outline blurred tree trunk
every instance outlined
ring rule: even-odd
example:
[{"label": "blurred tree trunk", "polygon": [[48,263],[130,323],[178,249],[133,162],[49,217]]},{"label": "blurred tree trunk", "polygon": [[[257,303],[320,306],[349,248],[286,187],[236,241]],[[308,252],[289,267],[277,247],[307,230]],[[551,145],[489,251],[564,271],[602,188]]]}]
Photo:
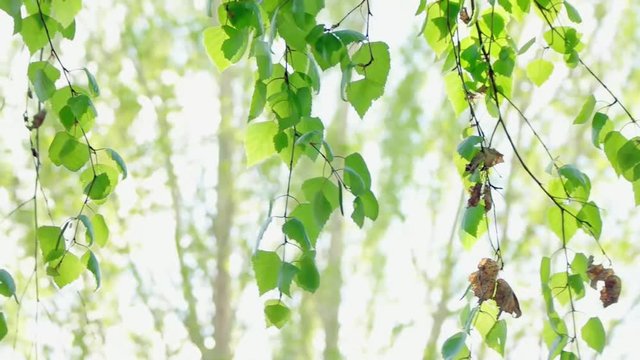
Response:
[{"label": "blurred tree trunk", "polygon": [[[340,328],[339,319],[339,311],[341,300],[341,291],[343,283],[341,268],[341,264],[343,256],[343,239],[344,237],[343,218],[334,217],[330,223],[330,242],[327,266],[322,276],[323,284],[320,291],[318,304],[321,320],[325,335],[325,345],[322,357],[326,360],[333,360],[342,358],[339,346],[339,332]],[[343,135],[347,132],[346,120],[348,113],[346,103],[341,102],[334,116],[330,133],[331,142],[337,154],[345,154],[346,148]]]},{"label": "blurred tree trunk", "polygon": [[230,231],[233,223],[234,211],[234,154],[236,145],[234,139],[233,116],[233,95],[231,85],[233,73],[227,72],[220,76],[218,81],[220,88],[219,98],[220,106],[220,121],[218,133],[218,178],[216,190],[217,196],[216,214],[213,220],[213,232],[216,243],[216,272],[213,282],[213,299],[215,307],[215,312],[213,320],[214,326],[214,338],[215,344],[210,359],[228,359],[232,358],[231,343],[231,336],[233,325],[233,312],[231,306],[231,280],[229,270],[229,260],[231,252],[231,236]]}]

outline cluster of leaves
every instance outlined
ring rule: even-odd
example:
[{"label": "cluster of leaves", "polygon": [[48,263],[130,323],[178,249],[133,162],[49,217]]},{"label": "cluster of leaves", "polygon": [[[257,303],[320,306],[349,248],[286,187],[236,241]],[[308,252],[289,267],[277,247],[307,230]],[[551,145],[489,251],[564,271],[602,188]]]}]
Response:
[{"label": "cluster of leaves", "polygon": [[[489,168],[502,161],[502,155],[490,147],[498,128],[502,128],[516,158],[541,191],[552,201],[554,207],[548,212],[549,228],[562,242],[561,249],[567,257],[567,244],[579,228],[594,239],[598,245],[602,230],[602,221],[599,207],[590,198],[591,185],[589,177],[572,164],[562,165],[553,157],[530,121],[511,99],[515,68],[519,56],[528,51],[537,41],[536,36],[519,48],[507,30],[511,20],[521,21],[532,12],[550,27],[541,35],[548,48],[561,55],[567,67],[574,68],[581,64],[609,93],[615,99],[606,109],[618,103],[635,125],[635,120],[615,96],[582,60],[579,53],[584,47],[580,32],[572,26],[553,26],[559,17],[565,16],[576,25],[582,21],[579,12],[567,1],[531,0],[506,0],[490,1],[486,4],[472,0],[427,1],[421,0],[416,15],[425,15],[422,32],[427,42],[443,63],[445,90],[457,117],[468,111],[470,123],[457,150],[456,163],[470,194],[461,225],[461,241],[468,250],[487,230],[486,212],[493,209]],[[553,336],[546,332],[545,338],[550,349],[550,358],[562,354],[564,359],[576,355],[564,349],[569,341],[576,338],[575,301],[584,296],[583,282],[589,279],[586,273],[578,273],[574,265],[567,260],[565,271],[543,278],[543,289]],[[601,109],[592,117],[592,143],[599,148],[604,144],[604,151],[615,171],[633,184],[637,203],[639,202],[640,156],[638,138],[628,139],[616,130],[613,123]],[[503,120],[501,107],[506,104],[514,108],[546,151],[551,161],[554,179],[546,185],[539,180],[520,155]],[[494,290],[501,280],[484,282],[477,271],[470,279],[475,294],[486,307],[495,306],[503,310],[495,301],[498,297]],[[525,67],[527,77],[537,86],[543,85],[554,71],[554,63],[539,57],[529,62]],[[445,342],[442,353],[446,358],[467,358],[469,354],[465,342],[471,327],[463,323],[465,331],[454,335]],[[603,303],[615,302],[620,291],[620,278],[611,276],[608,282],[604,277]],[[573,336],[569,335],[563,319],[554,309],[554,298],[563,305],[569,305],[574,325]],[[596,100],[590,96],[575,120],[574,124],[583,124],[593,116]],[[604,334],[595,341],[592,329],[598,321],[591,319],[583,330],[583,340],[595,350],[603,351],[592,342],[604,341]],[[486,135],[477,116],[480,106],[496,121],[490,136]],[[489,328],[499,326],[498,332],[506,337],[506,326],[494,321]],[[487,336],[489,331],[482,334],[486,344],[502,353]],[[491,243],[497,257],[501,260],[500,244],[497,239],[497,246]]]},{"label": "cluster of leaves", "polygon": [[[361,228],[366,217],[374,221],[378,215],[378,202],[371,189],[371,176],[363,157],[358,153],[352,153],[345,157],[335,156],[331,146],[325,139],[323,120],[313,115],[313,95],[319,91],[321,83],[320,72],[339,67],[342,72],[340,95],[363,117],[374,101],[383,95],[389,71],[390,59],[388,46],[381,42],[370,42],[368,35],[354,30],[340,29],[342,23],[354,10],[365,10],[370,15],[368,0],[363,1],[334,25],[318,24],[315,16],[326,7],[323,0],[264,0],[225,1],[218,9],[219,26],[213,26],[203,30],[204,45],[209,56],[219,72],[241,60],[247,51],[256,64],[256,79],[249,112],[245,143],[247,165],[252,166],[278,154],[288,169],[287,192],[280,197],[285,202],[283,215],[277,217],[285,220],[282,226],[283,242],[274,250],[257,249],[252,260],[260,296],[275,289],[279,295],[266,301],[264,310],[268,326],[282,327],[290,317],[291,311],[282,300],[283,294],[290,297],[292,281],[303,290],[315,292],[321,282],[316,263],[316,242],[321,230],[336,209],[344,214],[343,195],[345,191],[353,195],[352,220]],[[291,177],[296,165],[303,156],[314,162],[320,159],[331,174],[305,179],[301,190],[304,200],[292,196]],[[271,212],[261,231],[261,237],[272,218]],[[283,52],[277,61],[273,56],[276,48]],[[296,205],[289,213],[289,201],[295,199]]]},{"label": "cluster of leaves", "polygon": [[[77,279],[87,269],[96,280],[96,289],[100,286],[101,278],[99,262],[93,250],[94,244],[105,246],[109,235],[108,227],[103,216],[96,212],[94,205],[103,204],[114,190],[120,179],[127,176],[126,164],[117,152],[109,148],[96,149],[89,143],[89,135],[94,125],[97,114],[93,101],[101,92],[93,74],[86,68],[71,71],[64,66],[54,45],[60,34],[63,39],[73,40],[76,32],[75,18],[82,7],[82,0],[11,0],[0,2],[0,8],[14,19],[14,34],[19,33],[32,56],[39,52],[39,58],[29,63],[27,75],[29,82],[29,100],[36,94],[37,112],[30,118],[26,109],[24,119],[25,125],[31,133],[31,152],[35,160],[36,180],[38,184],[41,161],[39,138],[47,117],[51,118],[47,130],[56,132],[48,146],[48,159],[56,166],[61,166],[72,172],[79,172],[79,190],[84,193],[84,200],[79,211],[67,219],[62,226],[39,226],[36,230],[36,241],[46,267],[46,271],[56,285],[61,288]],[[15,295],[15,286],[3,276],[0,288],[3,294]],[[74,72],[82,74],[86,78],[87,88],[71,84]],[[51,56],[44,57],[48,46]],[[87,209],[91,210],[92,216],[86,215]],[[32,200],[37,201],[37,190]],[[81,224],[84,231],[80,232]]]}]

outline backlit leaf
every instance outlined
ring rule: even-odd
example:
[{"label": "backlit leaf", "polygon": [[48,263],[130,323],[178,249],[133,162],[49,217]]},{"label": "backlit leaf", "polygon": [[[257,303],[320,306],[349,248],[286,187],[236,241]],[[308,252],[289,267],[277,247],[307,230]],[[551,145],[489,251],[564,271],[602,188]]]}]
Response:
[{"label": "backlit leaf", "polygon": [[591,317],[585,324],[581,329],[581,333],[582,339],[586,342],[588,346],[595,350],[599,353],[603,353],[602,352],[606,343],[605,330],[602,323],[598,317]]},{"label": "backlit leaf", "polygon": [[253,269],[255,273],[257,285],[259,290],[259,294],[262,295],[268,291],[278,287],[278,279],[281,266],[281,261],[277,253],[270,251],[257,250],[255,254],[253,255],[252,260]]}]

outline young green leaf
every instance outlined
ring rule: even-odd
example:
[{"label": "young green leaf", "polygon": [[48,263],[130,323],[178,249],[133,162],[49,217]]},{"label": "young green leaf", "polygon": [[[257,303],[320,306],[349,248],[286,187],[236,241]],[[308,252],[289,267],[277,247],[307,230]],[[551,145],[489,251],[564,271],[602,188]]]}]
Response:
[{"label": "young green leaf", "polygon": [[6,297],[10,297],[15,296],[16,288],[14,280],[10,273],[4,269],[0,269],[0,294]]},{"label": "young green leaf", "polygon": [[527,75],[530,80],[537,86],[541,86],[550,76],[553,71],[554,67],[553,63],[543,59],[535,59],[528,64],[526,70]]},{"label": "young green leaf", "polygon": [[623,135],[617,131],[611,131],[605,136],[604,143],[604,150],[607,158],[618,175],[619,175],[623,172],[618,162],[618,153],[621,148],[627,143],[627,139]]},{"label": "young green leaf", "polygon": [[54,267],[57,272],[53,279],[57,286],[61,288],[69,284],[77,279],[85,269],[85,264],[75,255],[69,252],[65,253],[60,262],[56,261],[53,261]]},{"label": "young green leaf", "polygon": [[247,166],[249,167],[259,163],[276,153],[273,140],[278,131],[278,124],[273,121],[269,121],[265,122],[251,122],[247,128],[245,139],[245,150],[247,162]]},{"label": "young green leaf", "polygon": [[311,244],[309,239],[305,230],[304,224],[300,220],[296,218],[291,218],[285,222],[282,227],[282,232],[291,240],[295,240],[301,247],[305,251],[311,248]]},{"label": "young green leaf", "polygon": [[91,222],[93,226],[94,240],[99,246],[104,247],[108,241],[109,235],[109,230],[104,218],[101,214],[96,214],[92,217]]},{"label": "young green leaf", "polygon": [[595,107],[596,101],[595,97],[592,95],[590,95],[585,102],[582,107],[579,113],[575,119],[573,123],[574,124],[582,124],[586,122],[591,116],[593,112]]},{"label": "young green leaf", "polygon": [[564,0],[563,3],[566,9],[569,20],[573,22],[578,24],[582,22],[582,19],[577,9],[566,0]]},{"label": "young green leaf", "polygon": [[605,330],[602,323],[598,317],[591,317],[585,324],[581,329],[581,333],[582,339],[586,342],[588,346],[600,353],[604,350],[606,342]]},{"label": "young green leaf", "polygon": [[8,331],[7,323],[6,320],[5,316],[3,312],[0,312],[0,341],[7,335]]},{"label": "young green leaf", "polygon": [[355,171],[359,176],[362,179],[364,187],[367,191],[371,186],[371,178],[370,173],[366,164],[363,158],[360,154],[356,152],[349,155],[345,158],[345,166]]},{"label": "young green leaf", "polygon": [[530,47],[535,43],[536,39],[535,36],[528,41],[519,49],[517,54],[520,55],[521,55],[527,52]]},{"label": "young green leaf", "polygon": [[90,91],[92,96],[96,97],[100,95],[100,90],[97,82],[93,74],[85,67],[83,70],[85,72],[87,79]]},{"label": "young green leaf", "polygon": [[107,148],[106,151],[112,160],[116,162],[118,169],[122,175],[123,176],[123,180],[127,178],[128,174],[128,172],[126,164],[122,157],[114,150],[110,148]]},{"label": "young green leaf", "polygon": [[446,360],[450,360],[457,359],[457,355],[462,351],[465,346],[466,337],[468,336],[463,332],[459,332],[448,338],[443,344],[441,351],[442,357]]},{"label": "young green leaf", "polygon": [[298,263],[299,272],[296,275],[295,279],[297,284],[303,289],[309,292],[315,292],[318,288],[320,284],[320,275],[316,265],[315,258],[315,251],[308,251],[303,254],[299,260]]},{"label": "young green leaf", "polygon": [[37,61],[29,64],[28,71],[28,75],[29,79],[34,86],[36,94],[41,102],[48,100],[56,92],[55,82],[60,76],[60,71],[48,62],[46,61]]},{"label": "young green leaf", "polygon": [[28,48],[31,54],[33,54],[44,47],[48,42],[47,34],[46,34],[42,20],[43,17],[50,35],[53,38],[60,27],[60,24],[52,18],[46,15],[40,15],[38,12],[23,19],[20,31],[22,37],[25,44]]},{"label": "young green leaf", "polygon": [[62,165],[66,168],[72,171],[76,171],[83,167],[85,163],[89,160],[89,149],[87,145],[78,141],[66,132],[62,131],[56,134],[49,148],[49,158],[54,164],[58,166]]},{"label": "young green leaf", "polygon": [[464,248],[468,250],[473,246],[479,237],[483,234],[486,229],[486,223],[485,210],[483,206],[475,206],[466,208],[463,216],[461,230],[461,238]]},{"label": "young green leaf", "polygon": [[255,273],[257,285],[259,290],[259,294],[262,295],[268,291],[278,287],[278,279],[281,266],[281,261],[277,253],[270,251],[257,250],[255,254],[253,255],[252,260],[253,269]]},{"label": "young green leaf", "polygon": [[265,312],[267,326],[275,326],[279,329],[283,327],[290,318],[291,314],[290,309],[279,300],[275,299],[265,301],[264,314]]},{"label": "young green leaf", "polygon": [[290,263],[286,262],[282,262],[282,265],[279,272],[278,277],[278,290],[284,294],[290,297],[290,286],[294,276],[298,273],[299,269],[294,265]]},{"label": "young green leaf", "polygon": [[361,229],[364,224],[364,219],[365,215],[364,210],[364,206],[362,200],[359,196],[354,197],[353,207],[353,211],[351,215],[351,217],[355,224]]},{"label": "young green leaf", "polygon": [[580,227],[584,230],[584,232],[593,237],[597,240],[599,240],[602,230],[602,221],[599,208],[597,206],[594,202],[590,202],[583,204],[582,208],[577,215],[578,218],[583,221],[579,223]]},{"label": "young green leaf", "polygon": [[78,218],[83,224],[85,226],[87,238],[89,239],[88,244],[89,246],[93,245],[95,237],[94,236],[94,231],[92,223],[88,216],[84,214],[81,214]]},{"label": "young green leaf", "polygon": [[506,342],[507,334],[507,325],[505,320],[498,320],[493,326],[487,335],[485,339],[487,345],[494,350],[504,357],[504,351]]},{"label": "young green leaf", "polygon": [[62,256],[65,250],[65,240],[62,234],[63,230],[55,226],[40,226],[36,232],[36,236],[44,261],[47,262]]},{"label": "young green leaf", "polygon": [[94,253],[89,249],[82,257],[81,261],[85,266],[93,275],[96,282],[96,290],[100,288],[101,284],[101,275],[100,266],[98,261]]},{"label": "young green leaf", "polygon": [[220,26],[213,26],[203,30],[203,43],[207,54],[220,73],[223,72],[227,67],[231,65],[231,61],[225,57],[225,55],[222,50],[223,43],[229,38],[225,31]]}]

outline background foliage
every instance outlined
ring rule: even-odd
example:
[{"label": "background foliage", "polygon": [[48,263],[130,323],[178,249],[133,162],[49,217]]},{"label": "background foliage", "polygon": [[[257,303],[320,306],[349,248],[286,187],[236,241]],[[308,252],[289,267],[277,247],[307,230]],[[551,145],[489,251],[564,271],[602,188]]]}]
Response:
[{"label": "background foliage", "polygon": [[[380,210],[376,222],[364,224],[364,230],[339,215],[338,205],[326,196],[334,211],[315,243],[315,262],[321,283],[314,295],[294,290],[286,303],[291,309],[289,323],[281,330],[266,327],[252,262],[259,228],[270,213],[269,201],[286,192],[288,172],[281,158],[245,155],[252,127],[270,120],[266,115],[247,124],[254,111],[255,71],[265,67],[245,58],[219,74],[205,54],[207,27],[220,26],[218,4],[132,1],[115,4],[85,3],[70,13],[48,10],[58,34],[52,41],[69,75],[50,57],[46,36],[29,37],[35,2],[29,2],[21,14],[23,32],[13,37],[12,1],[3,1],[0,14],[2,123],[0,197],[2,244],[0,267],[12,273],[19,302],[3,297],[0,305],[9,329],[0,346],[0,358],[93,358],[195,358],[255,358],[256,353],[275,358],[439,358],[445,341],[466,326],[464,319],[476,302],[469,297],[459,301],[480,258],[494,255],[486,235],[467,252],[459,232],[468,196],[458,171],[464,164],[454,158],[466,126],[465,102],[449,104],[456,79],[445,54],[436,61],[435,53],[446,52],[433,39],[417,38],[425,12],[413,18],[418,4],[371,2],[370,40],[389,44],[390,66],[385,92],[359,121],[366,100],[350,98],[339,63],[321,76],[320,92],[313,100],[313,114],[324,121],[324,136],[336,155],[363,154]],[[607,152],[597,149],[604,129],[618,129],[628,139],[638,134],[622,109],[611,104],[609,95],[585,69],[571,66],[546,37],[550,27],[530,3],[531,16],[513,14],[504,27],[521,55],[496,53],[496,60],[512,60],[512,98],[543,137],[552,155],[562,164],[574,164],[590,178],[589,193],[603,214],[600,242],[625,285],[619,303],[602,310],[598,292],[585,287],[576,313],[583,357],[591,357],[606,344],[605,357],[632,356],[640,289],[633,283],[636,225],[631,174],[617,177]],[[39,109],[35,99],[25,99],[28,85],[36,98],[56,108],[53,89],[66,87],[65,75],[90,98],[97,116],[87,140],[95,148],[114,148],[126,160],[128,175],[107,202],[97,207],[108,225],[109,239],[99,251],[102,287],[94,293],[96,276],[90,271],[59,291],[41,266],[37,296],[34,278],[34,213],[32,203],[10,212],[34,194],[34,169],[29,130],[25,130],[22,114],[27,103],[30,124]],[[474,357],[489,358],[525,353],[546,355],[555,344],[540,279],[540,258],[551,255],[563,244],[549,227],[547,215],[554,208],[522,169],[503,135],[492,146],[504,153],[504,162],[493,169],[495,219],[491,214],[489,234],[499,237],[504,269],[501,273],[517,294],[524,315],[516,320],[504,315],[506,343],[492,343],[478,328],[465,341]],[[633,115],[638,113],[637,18],[638,5],[631,1],[597,2],[565,5],[558,20],[577,28],[582,35],[580,55]],[[78,211],[84,199],[74,156],[57,168],[43,154],[38,201],[42,225],[62,226],[67,218],[84,230]],[[554,179],[544,171],[551,161],[514,108],[505,104],[501,115],[529,168],[547,185]],[[296,198],[312,201],[303,190],[307,179],[331,173],[321,165],[300,161],[290,183]],[[584,233],[578,233],[567,247],[571,263],[578,253],[596,255],[596,263],[605,262],[596,243]],[[358,4],[328,1],[314,21],[333,25]],[[260,247],[273,251],[282,241],[282,219],[274,219],[261,238]],[[71,130],[55,119],[58,107],[40,128],[41,142],[49,144],[59,132]],[[357,9],[340,26],[366,34],[367,12]],[[272,59],[282,64],[283,47],[276,42]],[[39,62],[38,47],[45,47],[43,56],[59,73]],[[579,116],[585,106],[607,116]],[[121,168],[102,153],[100,160],[117,170]],[[492,125],[489,108],[478,115]],[[559,316],[570,322],[557,296]],[[525,2],[497,2],[505,9]],[[255,23],[230,23],[236,28],[253,27]],[[554,273],[564,271],[562,262],[553,264]],[[351,60],[362,63],[355,47]],[[272,17],[262,14],[264,30]],[[282,204],[274,203],[273,213],[280,214]],[[100,236],[93,218],[94,242]]]}]

